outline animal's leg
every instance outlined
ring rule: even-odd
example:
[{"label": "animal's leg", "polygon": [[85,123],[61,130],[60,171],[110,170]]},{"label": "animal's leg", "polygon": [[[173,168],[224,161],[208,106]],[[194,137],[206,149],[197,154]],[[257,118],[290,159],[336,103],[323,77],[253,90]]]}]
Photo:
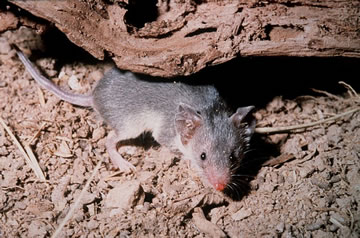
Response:
[{"label": "animal's leg", "polygon": [[108,136],[107,138],[106,145],[107,151],[114,166],[122,171],[126,172],[130,172],[131,170],[135,171],[135,167],[129,162],[127,161],[118,153],[117,148],[117,143],[122,140],[126,139],[127,138],[122,138],[121,135],[117,134],[115,131],[111,131]]}]

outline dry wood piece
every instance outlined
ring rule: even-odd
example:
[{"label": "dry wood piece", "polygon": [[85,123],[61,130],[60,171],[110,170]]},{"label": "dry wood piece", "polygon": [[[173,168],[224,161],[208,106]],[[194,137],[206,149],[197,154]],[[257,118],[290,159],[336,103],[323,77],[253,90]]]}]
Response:
[{"label": "dry wood piece", "polygon": [[357,107],[347,111],[328,118],[309,123],[302,124],[290,126],[276,127],[259,127],[255,128],[255,132],[261,134],[282,133],[286,133],[292,131],[303,129],[320,125],[327,122],[335,121],[344,117],[347,116],[351,115],[359,111],[360,111],[360,107]]},{"label": "dry wood piece", "polygon": [[280,165],[287,162],[288,161],[295,159],[295,156],[292,154],[282,154],[277,157],[269,160],[264,163],[263,166],[275,166]]},{"label": "dry wood piece", "polygon": [[119,68],[159,76],[168,76],[188,75],[196,72],[208,66],[223,63],[239,55],[246,56],[336,56],[360,57],[359,16],[360,2],[356,0],[324,1],[297,0],[253,1],[204,1],[186,0],[182,1],[168,0],[149,0],[145,1],[123,0],[113,0],[109,1],[97,0],[73,0],[43,1],[33,0],[22,1],[8,0],[13,4],[53,23],[73,42],[89,52],[98,59],[103,59],[107,53],[113,58]]},{"label": "dry wood piece", "polygon": [[225,233],[216,225],[212,223],[206,219],[204,214],[201,209],[202,208],[195,208],[194,211],[193,216],[193,220],[196,227],[202,232],[211,237],[227,237]]}]

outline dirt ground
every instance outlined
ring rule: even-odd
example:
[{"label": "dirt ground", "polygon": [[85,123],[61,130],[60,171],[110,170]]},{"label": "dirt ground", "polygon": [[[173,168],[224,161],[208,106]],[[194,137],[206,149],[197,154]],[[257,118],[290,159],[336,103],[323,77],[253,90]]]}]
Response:
[{"label": "dirt ground", "polygon": [[[24,48],[30,47],[32,51],[25,51],[45,73],[63,88],[71,89],[79,93],[86,93],[112,64],[77,60],[77,52],[69,52],[74,55],[71,62],[41,53],[46,41],[27,29],[21,29],[17,31],[3,33],[0,37],[0,100],[1,118],[22,145],[28,148],[27,155],[33,152],[44,175],[44,180],[36,176],[18,147],[3,126],[0,127],[0,237],[49,237],[59,231],[58,237],[355,237],[359,237],[360,231],[360,112],[355,113],[310,129],[287,133],[268,135],[258,135],[254,136],[252,151],[243,163],[244,173],[243,190],[231,195],[236,201],[203,185],[199,176],[187,163],[161,147],[144,148],[131,146],[121,147],[120,151],[136,168],[136,172],[125,174],[113,170],[104,146],[105,137],[110,130],[93,111],[61,101],[50,93],[42,89],[33,81],[9,46],[9,42],[15,42]],[[316,92],[312,95],[295,94],[291,99],[281,97],[274,89],[270,99],[256,106],[255,116],[259,127],[268,127],[300,124],[330,117],[360,106],[360,97],[345,85],[339,85],[340,93]],[[74,207],[74,212],[63,228],[58,228]],[[104,160],[97,172],[97,165],[102,158]],[[352,87],[356,90],[360,90],[358,83]],[[348,83],[347,77],[339,79]],[[59,47],[63,42],[58,40]]]}]

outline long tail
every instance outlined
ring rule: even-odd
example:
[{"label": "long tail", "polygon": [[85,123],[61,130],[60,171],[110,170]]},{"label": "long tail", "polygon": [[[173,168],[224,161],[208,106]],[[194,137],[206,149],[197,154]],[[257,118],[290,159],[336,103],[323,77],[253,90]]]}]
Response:
[{"label": "long tail", "polygon": [[43,87],[48,90],[52,92],[61,99],[70,103],[73,104],[81,106],[88,107],[93,105],[92,100],[92,96],[76,94],[70,93],[63,90],[56,85],[51,81],[42,75],[41,74],[38,70],[32,63],[23,53],[17,46],[13,44],[12,47],[15,49],[18,56],[21,61],[24,65],[27,70],[36,81],[38,83]]}]

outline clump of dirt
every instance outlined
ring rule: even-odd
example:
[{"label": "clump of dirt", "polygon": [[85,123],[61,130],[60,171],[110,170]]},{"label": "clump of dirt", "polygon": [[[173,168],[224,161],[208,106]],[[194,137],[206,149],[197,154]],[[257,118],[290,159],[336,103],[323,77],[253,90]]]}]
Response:
[{"label": "clump of dirt", "polygon": [[[49,237],[54,233],[81,195],[80,203],[71,218],[60,232],[59,237],[153,237],[157,236],[184,237],[357,237],[360,231],[360,112],[312,128],[295,132],[269,135],[259,135],[254,138],[254,149],[263,152],[270,162],[261,167],[263,160],[257,153],[251,155],[243,166],[257,164],[259,168],[249,180],[251,189],[238,201],[234,201],[210,188],[205,188],[198,176],[185,162],[161,147],[144,148],[129,146],[121,147],[121,153],[137,168],[135,173],[124,174],[113,171],[104,144],[108,129],[90,109],[76,107],[60,100],[48,92],[41,89],[25,71],[8,42],[25,43],[33,49],[41,49],[42,43],[38,36],[24,28],[14,32],[6,32],[0,36],[0,99],[1,117],[23,146],[31,140],[30,146],[45,176],[46,181],[37,178],[21,152],[4,128],[0,128],[0,237]],[[322,91],[323,96],[303,96],[292,100],[276,97],[263,108],[258,108],[254,115],[258,121],[258,127],[300,124],[329,117],[359,106],[359,97],[349,88],[346,94],[338,96]],[[81,93],[87,93],[111,65],[107,63],[97,64],[77,63],[65,64],[58,69],[54,58],[40,58],[34,62],[60,86]],[[264,151],[263,143],[277,149],[277,153]],[[92,173],[101,158],[105,158],[96,174]],[[81,194],[86,183],[93,174],[89,187]]]}]

